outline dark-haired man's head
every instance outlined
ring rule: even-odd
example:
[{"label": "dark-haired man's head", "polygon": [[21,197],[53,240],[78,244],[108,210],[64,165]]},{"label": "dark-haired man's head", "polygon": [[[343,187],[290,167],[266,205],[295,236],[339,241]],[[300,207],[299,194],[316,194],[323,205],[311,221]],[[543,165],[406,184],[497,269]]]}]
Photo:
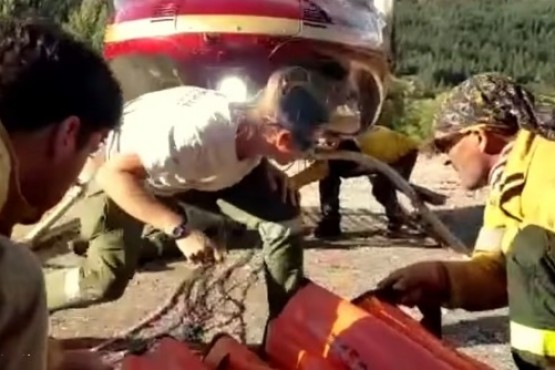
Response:
[{"label": "dark-haired man's head", "polygon": [[121,118],[123,102],[119,86],[102,57],[56,25],[37,19],[0,18],[0,120],[8,134],[17,164],[21,193],[37,214],[29,218],[37,217],[58,202],[75,180],[89,155],[96,151],[109,130],[115,127]]}]

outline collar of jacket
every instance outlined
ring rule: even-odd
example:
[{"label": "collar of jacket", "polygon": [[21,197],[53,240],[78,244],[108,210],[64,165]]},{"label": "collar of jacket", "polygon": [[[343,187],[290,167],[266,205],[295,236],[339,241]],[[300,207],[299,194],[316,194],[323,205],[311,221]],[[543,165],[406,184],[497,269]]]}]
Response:
[{"label": "collar of jacket", "polygon": [[500,153],[497,161],[494,165],[490,170],[488,177],[488,183],[491,189],[499,185],[507,163],[508,158],[514,146],[514,141],[510,141],[510,142],[506,144]]}]

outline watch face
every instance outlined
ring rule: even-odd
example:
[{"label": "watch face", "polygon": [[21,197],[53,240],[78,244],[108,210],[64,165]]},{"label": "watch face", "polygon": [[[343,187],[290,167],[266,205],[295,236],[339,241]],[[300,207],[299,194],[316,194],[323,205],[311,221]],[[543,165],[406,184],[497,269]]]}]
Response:
[{"label": "watch face", "polygon": [[178,226],[173,230],[172,235],[175,238],[180,238],[184,237],[188,235],[188,230],[186,226],[185,225],[181,225],[179,226]]}]

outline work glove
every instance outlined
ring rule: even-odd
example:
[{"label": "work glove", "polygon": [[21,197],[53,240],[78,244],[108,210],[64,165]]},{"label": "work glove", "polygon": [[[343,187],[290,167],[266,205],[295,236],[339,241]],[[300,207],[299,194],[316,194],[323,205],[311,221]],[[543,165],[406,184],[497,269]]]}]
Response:
[{"label": "work glove", "polygon": [[411,307],[417,306],[422,307],[439,306],[445,303],[449,299],[450,293],[450,288],[449,279],[446,267],[444,263],[439,261],[428,261],[413,264],[395,271],[378,283],[377,296],[391,303]]}]

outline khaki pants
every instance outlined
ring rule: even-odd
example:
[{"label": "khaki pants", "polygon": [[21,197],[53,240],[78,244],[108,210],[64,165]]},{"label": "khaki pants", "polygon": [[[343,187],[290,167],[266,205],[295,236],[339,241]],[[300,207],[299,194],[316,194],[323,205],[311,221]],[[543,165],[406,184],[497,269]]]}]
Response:
[{"label": "khaki pants", "polygon": [[46,369],[47,360],[46,355],[48,324],[48,316],[42,271],[40,264],[27,246],[18,245],[5,236],[0,236],[0,369],[5,370],[41,370]]},{"label": "khaki pants", "polygon": [[[122,295],[128,283],[134,274],[141,254],[158,250],[160,252],[169,249],[177,250],[174,243],[159,233],[144,237],[144,225],[126,214],[101,191],[88,197],[87,213],[83,215],[82,226],[86,237],[91,239],[85,262],[78,268],[57,271],[47,274],[46,279],[49,310],[57,310],[72,307],[81,307],[96,303],[118,299]],[[186,210],[188,221],[200,229],[206,229],[205,225],[195,225],[195,212],[201,210],[213,215],[224,215],[250,229],[257,230],[262,240],[266,279],[270,309],[274,314],[279,311],[302,276],[303,254],[301,243],[301,224],[298,207],[282,203],[279,192],[274,192],[270,189],[263,166],[258,166],[239,183],[230,188],[215,192],[189,191],[169,199],[164,199],[165,203],[182,204]]]}]

